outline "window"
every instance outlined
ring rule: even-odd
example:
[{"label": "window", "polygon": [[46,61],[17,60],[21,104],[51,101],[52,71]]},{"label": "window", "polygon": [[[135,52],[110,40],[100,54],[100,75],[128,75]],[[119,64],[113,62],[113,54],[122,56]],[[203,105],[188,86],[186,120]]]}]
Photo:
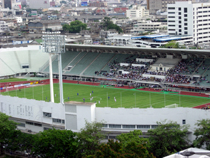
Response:
[{"label": "window", "polygon": [[121,128],[121,125],[114,124],[110,124],[109,127],[110,128]]},{"label": "window", "polygon": [[181,11],[181,7],[179,7],[179,11]]},{"label": "window", "polygon": [[181,19],[181,17],[178,18]]},{"label": "window", "polygon": [[45,127],[42,129],[47,130],[52,129],[50,128]]},{"label": "window", "polygon": [[181,23],[181,21],[178,22]]},{"label": "window", "polygon": [[187,35],[189,33],[186,31],[183,33]]},{"label": "window", "polygon": [[175,25],[167,25],[170,27],[175,27]]},{"label": "window", "polygon": [[169,29],[169,31],[175,31],[175,29]]},{"label": "window", "polygon": [[181,25],[179,25],[179,28],[181,28]]},{"label": "window", "polygon": [[157,128],[159,126],[157,125],[152,125],[152,128]]},{"label": "window", "polygon": [[187,14],[184,14],[184,17],[187,17]]},{"label": "window", "polygon": [[107,124],[103,124],[102,126],[103,128],[107,128],[109,126]]},{"label": "window", "polygon": [[174,22],[176,21],[170,20],[167,22]]},{"label": "window", "polygon": [[184,13],[187,13],[187,8],[184,8]]},{"label": "window", "polygon": [[174,7],[168,7],[169,10],[174,9],[176,8]]},{"label": "window", "polygon": [[29,65],[22,65],[23,70],[25,68],[29,68]]},{"label": "window", "polygon": [[34,126],[38,126],[41,127],[42,125],[43,124],[35,123],[34,122]]},{"label": "window", "polygon": [[51,113],[43,112],[43,117],[51,117]]},{"label": "window", "polygon": [[185,27],[184,30],[187,30],[189,28]]},{"label": "window", "polygon": [[179,15],[181,15],[181,12],[179,12]]},{"label": "window", "polygon": [[60,123],[65,124],[65,120],[57,119],[54,118],[52,119],[54,123]]},{"label": "window", "polygon": [[168,18],[175,18],[175,16],[168,16]]},{"label": "window", "polygon": [[135,127],[135,125],[123,125],[123,128],[130,128],[134,129]]},{"label": "window", "polygon": [[168,14],[175,14],[175,12],[168,12]]},{"label": "window", "polygon": [[109,139],[116,139],[116,136],[109,136]]},{"label": "window", "polygon": [[53,117],[53,122],[57,123],[61,123],[61,119],[54,119]]},{"label": "window", "polygon": [[147,128],[148,130],[150,127],[150,125],[137,125],[137,129]]},{"label": "window", "polygon": [[33,125],[35,123],[27,121],[26,120],[26,124]]},{"label": "window", "polygon": [[179,31],[180,32],[182,32],[180,28]]},{"label": "window", "polygon": [[186,124],[186,120],[184,120],[186,119],[182,120],[182,124]]},{"label": "window", "polygon": [[25,124],[23,123],[18,123],[17,126],[24,127],[25,127]]},{"label": "window", "polygon": [[184,23],[185,26],[187,26],[187,23]]},{"label": "window", "polygon": [[184,19],[184,21],[187,21],[187,19]]}]

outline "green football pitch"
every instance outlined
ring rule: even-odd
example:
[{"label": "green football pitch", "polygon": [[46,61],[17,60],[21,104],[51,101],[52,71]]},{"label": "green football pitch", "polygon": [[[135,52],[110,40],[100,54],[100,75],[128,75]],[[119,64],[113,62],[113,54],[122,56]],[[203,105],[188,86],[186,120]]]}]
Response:
[{"label": "green football pitch", "polygon": [[[150,107],[157,108],[165,107],[165,106],[173,104],[178,104],[179,107],[192,107],[208,103],[210,102],[210,98],[181,95],[177,93],[159,92],[149,92],[141,91],[134,89],[124,89],[108,87],[98,86],[92,86],[79,84],[64,83],[63,87],[64,91],[64,102],[70,101],[74,101],[83,102],[83,98],[85,98],[85,102],[97,102],[97,107],[111,107],[115,108],[119,107],[132,108],[146,108]],[[50,96],[50,85],[40,85],[32,87],[21,89],[21,91],[17,90],[0,93],[3,95],[17,96],[17,97],[30,99],[43,100],[49,102]],[[55,102],[59,104],[59,85],[54,83]],[[114,97],[117,99],[115,103]],[[89,98],[93,97],[92,101]]]},{"label": "green football pitch", "polygon": [[22,81],[27,81],[27,79],[21,79],[15,78],[12,78],[8,79],[2,79],[1,78],[0,83],[9,82]]}]

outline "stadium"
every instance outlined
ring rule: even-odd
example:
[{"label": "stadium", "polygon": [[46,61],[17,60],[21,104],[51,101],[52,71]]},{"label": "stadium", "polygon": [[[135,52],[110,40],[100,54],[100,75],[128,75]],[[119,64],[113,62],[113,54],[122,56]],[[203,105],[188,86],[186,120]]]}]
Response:
[{"label": "stadium", "polygon": [[208,75],[210,70],[210,64],[209,51],[205,50],[177,49],[172,49],[125,47],[65,44],[65,53],[61,55],[62,60],[63,86],[64,104],[60,104],[58,78],[59,78],[57,54],[52,57],[52,63],[54,87],[54,94],[55,102],[50,102],[49,69],[49,55],[43,52],[41,45],[31,45],[26,47],[12,48],[5,48],[0,50],[0,86],[1,90],[0,99],[0,111],[7,114],[15,121],[19,123],[18,128],[25,132],[36,133],[50,128],[63,129],[68,129],[76,132],[83,128],[86,121],[102,121],[104,124],[103,131],[109,133],[107,138],[114,138],[117,134],[135,129],[139,129],[146,133],[148,129],[157,127],[157,121],[161,122],[165,120],[175,121],[180,124],[190,124],[189,139],[194,140],[193,132],[197,120],[209,118],[209,104],[210,76]]}]

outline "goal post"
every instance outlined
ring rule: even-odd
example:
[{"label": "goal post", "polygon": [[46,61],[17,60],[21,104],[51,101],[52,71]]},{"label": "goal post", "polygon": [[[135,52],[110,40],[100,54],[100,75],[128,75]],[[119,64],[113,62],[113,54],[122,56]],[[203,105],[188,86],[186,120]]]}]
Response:
[{"label": "goal post", "polygon": [[174,108],[178,107],[178,104],[174,103],[176,104],[171,104],[164,107],[166,108]]}]

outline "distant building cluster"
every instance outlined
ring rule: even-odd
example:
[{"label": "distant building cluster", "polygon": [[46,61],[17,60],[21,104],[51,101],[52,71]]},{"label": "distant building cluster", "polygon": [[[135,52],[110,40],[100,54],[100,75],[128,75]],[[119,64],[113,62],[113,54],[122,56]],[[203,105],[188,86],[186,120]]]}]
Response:
[{"label": "distant building cluster", "polygon": [[[27,40],[32,40],[41,37],[42,31],[60,31],[65,34],[69,42],[81,44],[88,43],[93,44],[126,46],[145,47],[154,47],[156,48],[164,45],[168,42],[174,40],[187,48],[193,47],[207,49],[210,45],[210,31],[208,26],[210,18],[209,11],[210,0],[132,0],[128,1],[124,0],[77,0],[73,1],[47,0],[0,0],[0,19],[1,22],[0,29],[1,34],[5,36],[7,31],[9,31],[7,40],[3,37],[1,37],[1,45],[5,45],[5,40],[7,44],[12,43],[11,39],[11,35],[16,35],[17,38],[24,38]],[[67,31],[63,30],[63,24],[69,24],[76,19],[88,25],[86,30],[79,29],[81,30],[76,34],[71,34]],[[121,33],[114,29],[109,29],[110,27],[102,25],[104,17],[109,17],[111,22],[122,29]],[[148,35],[168,35],[172,38],[167,38],[167,41],[161,40],[143,38],[135,39],[137,37],[150,36]],[[37,33],[32,36],[31,33]]]}]

